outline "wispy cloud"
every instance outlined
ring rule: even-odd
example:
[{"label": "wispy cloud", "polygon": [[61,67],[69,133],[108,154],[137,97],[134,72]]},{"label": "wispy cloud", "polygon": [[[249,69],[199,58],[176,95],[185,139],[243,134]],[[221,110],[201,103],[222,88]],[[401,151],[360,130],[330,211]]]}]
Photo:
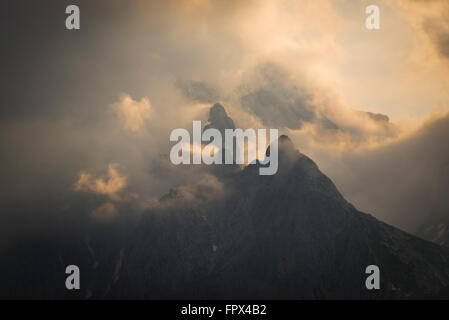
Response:
[{"label": "wispy cloud", "polygon": [[151,104],[148,98],[143,98],[139,101],[133,100],[130,95],[126,94],[121,94],[119,101],[111,105],[117,116],[122,123],[124,129],[136,133],[142,129],[146,121],[150,118]]},{"label": "wispy cloud", "polygon": [[78,180],[75,185],[75,190],[80,191],[90,191],[101,195],[105,195],[109,197],[114,200],[121,200],[118,194],[126,185],[127,181],[127,177],[119,173],[117,169],[118,164],[114,163],[108,164],[108,171],[106,179],[100,177],[96,178],[91,174],[87,172],[81,172]]}]

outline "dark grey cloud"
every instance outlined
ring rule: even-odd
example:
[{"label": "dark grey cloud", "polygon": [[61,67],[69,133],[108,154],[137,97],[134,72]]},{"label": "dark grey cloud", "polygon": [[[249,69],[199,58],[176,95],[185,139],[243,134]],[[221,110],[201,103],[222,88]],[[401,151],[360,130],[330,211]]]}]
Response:
[{"label": "dark grey cloud", "polygon": [[[313,125],[318,133],[323,135],[319,139],[327,136],[336,142],[339,138],[337,134],[342,134],[354,144],[362,144],[376,136],[380,139],[394,136],[397,130],[386,115],[369,112],[354,110],[342,104],[333,95],[332,89],[321,87],[303,74],[289,71],[287,66],[274,62],[269,61],[258,64],[241,82],[236,90],[241,107],[259,118],[263,125],[276,128],[297,130],[302,128],[306,124]],[[363,126],[377,126],[377,133],[369,132]]]},{"label": "dark grey cloud", "polygon": [[[449,59],[449,26],[444,22],[438,20],[432,19],[428,19],[424,21],[423,26],[424,31],[426,32],[433,43],[437,52],[441,57],[445,59]],[[449,14],[449,8],[445,11]]]},{"label": "dark grey cloud", "polygon": [[291,75],[278,65],[268,62],[258,66],[251,78],[253,82],[249,85],[251,88],[246,92],[247,85],[243,84],[240,89],[242,91],[241,102],[242,107],[251,111],[262,120],[265,125],[275,127],[287,127],[293,129],[299,129],[303,122],[313,122],[317,119],[312,100],[312,94],[304,87],[299,83],[290,82],[289,79]]},{"label": "dark grey cloud", "polygon": [[182,92],[186,98],[192,101],[202,103],[214,103],[220,100],[220,94],[218,88],[204,82],[188,80],[189,81],[178,81],[177,86]]},{"label": "dark grey cloud", "polygon": [[387,222],[413,232],[423,225],[440,220],[445,222],[449,216],[449,148],[446,140],[449,135],[449,114],[441,118],[434,118],[413,134],[400,140],[372,150],[350,152],[344,155],[342,159],[336,160],[325,170],[336,183],[346,198],[363,211],[372,213],[377,217]]}]

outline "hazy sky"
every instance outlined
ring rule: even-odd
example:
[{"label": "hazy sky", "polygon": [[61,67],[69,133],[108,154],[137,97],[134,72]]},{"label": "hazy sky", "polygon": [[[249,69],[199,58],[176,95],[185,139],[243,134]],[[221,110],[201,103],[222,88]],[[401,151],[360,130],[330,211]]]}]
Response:
[{"label": "hazy sky", "polygon": [[[219,188],[216,181],[192,168],[173,168],[164,157],[170,149],[169,134],[173,128],[191,128],[192,120],[207,120],[208,110],[214,102],[221,102],[239,127],[273,127],[290,136],[300,151],[310,155],[335,182],[345,196],[359,208],[395,225],[411,230],[420,225],[429,216],[443,215],[448,209],[448,147],[446,142],[448,122],[449,6],[448,1],[394,1],[317,0],[311,1],[190,1],[4,1],[0,6],[2,39],[0,121],[2,192],[0,200],[6,209],[0,218],[11,234],[18,234],[15,228],[27,229],[47,222],[48,217],[82,216],[107,222],[130,212],[144,210],[171,187],[199,183]],[[65,7],[71,3],[79,5],[81,13],[81,30],[65,30]],[[365,8],[370,3],[380,7],[380,30],[367,30]],[[364,113],[359,110],[387,115],[389,119]]]}]

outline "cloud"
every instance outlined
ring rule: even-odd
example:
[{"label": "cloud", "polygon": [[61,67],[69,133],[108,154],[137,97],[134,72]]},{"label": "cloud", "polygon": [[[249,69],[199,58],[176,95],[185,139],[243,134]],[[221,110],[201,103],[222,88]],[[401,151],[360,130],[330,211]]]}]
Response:
[{"label": "cloud", "polygon": [[143,98],[139,101],[134,100],[127,94],[121,94],[118,102],[112,104],[111,106],[115,112],[118,118],[122,121],[124,130],[127,130],[135,133],[141,130],[145,123],[150,117],[151,104],[148,98]]},{"label": "cloud", "polygon": [[[437,19],[427,18],[423,23],[423,29],[427,34],[434,45],[437,54],[442,58],[449,62],[449,23],[447,23],[446,19]],[[445,18],[449,13],[449,7],[444,12],[446,13]]]},{"label": "cloud", "polygon": [[[416,127],[430,108],[437,105],[447,108],[448,95],[442,80],[447,78],[445,51],[446,1],[422,1],[422,6],[406,1],[378,1],[381,8],[381,30],[370,32],[364,28],[364,2],[322,0],[316,1],[165,1],[108,1],[107,5],[93,5],[88,1],[80,0],[80,6],[87,9],[83,22],[89,26],[89,36],[82,32],[71,38],[57,26],[61,11],[34,4],[36,10],[17,10],[23,17],[19,26],[13,18],[4,21],[22,37],[14,37],[6,50],[8,65],[6,74],[14,74],[1,83],[6,92],[1,97],[0,145],[4,151],[0,168],[2,177],[2,203],[15,210],[6,210],[1,216],[2,231],[9,231],[12,220],[45,225],[60,214],[60,207],[72,207],[64,214],[77,216],[81,210],[86,216],[107,200],[120,212],[132,202],[144,204],[159,198],[171,188],[192,185],[204,173],[200,166],[173,166],[169,160],[169,133],[175,128],[191,128],[192,120],[206,121],[210,105],[221,101],[238,127],[255,129],[273,126],[290,136],[300,150],[309,155],[340,185],[350,201],[397,225],[407,220],[407,214],[393,210],[402,198],[378,182],[380,176],[392,166],[388,160],[380,161],[378,155],[390,145],[418,136]],[[416,182],[394,173],[391,186],[413,195],[411,187]],[[112,163],[120,163],[126,170],[126,176],[115,166],[103,177],[95,175]],[[39,44],[42,54],[16,49],[29,47],[30,43]],[[50,24],[42,28],[41,15],[31,15],[37,10],[44,14]],[[202,193],[185,190],[186,198],[202,197]],[[398,123],[409,116],[416,120],[413,126]],[[425,157],[429,168],[435,167],[431,157]],[[397,155],[389,160],[409,163]],[[401,205],[414,213],[418,206]],[[436,138],[425,143],[430,146],[438,144]],[[81,192],[72,192],[75,180]],[[364,199],[357,190],[367,190]],[[141,207],[137,204],[131,210],[139,211]],[[406,180],[407,189],[399,184]]]},{"label": "cloud", "polygon": [[176,85],[182,92],[186,98],[192,101],[200,103],[208,103],[210,104],[219,101],[220,95],[217,88],[210,84],[204,82],[198,81],[186,80],[188,81],[177,81]]},{"label": "cloud", "polygon": [[154,208],[172,206],[182,206],[188,203],[191,205],[205,205],[209,202],[214,201],[220,198],[224,197],[226,191],[222,182],[217,177],[212,174],[204,173],[198,177],[197,181],[171,189],[167,194],[163,196]]},{"label": "cloud", "polygon": [[444,68],[439,72],[435,72],[443,76],[447,81],[447,70],[449,66],[449,23],[447,17],[449,14],[449,3],[444,0],[433,0],[429,1],[411,0],[403,0],[399,2],[404,11],[404,16],[413,29],[413,34],[416,45],[412,54],[413,61],[424,66],[427,70],[431,69]]},{"label": "cloud", "polygon": [[114,200],[121,200],[118,194],[122,189],[126,187],[127,181],[127,177],[120,174],[117,169],[118,164],[114,163],[108,164],[108,173],[106,179],[100,178],[94,178],[91,173],[85,172],[81,172],[78,180],[75,185],[74,189],[78,191],[90,191],[101,195],[105,195]]},{"label": "cloud", "polygon": [[240,102],[242,107],[251,111],[262,120],[263,124],[273,127],[288,127],[294,129],[300,128],[303,122],[312,122],[316,120],[316,111],[313,105],[311,93],[305,87],[303,82],[291,80],[292,74],[286,71],[280,66],[274,63],[266,62],[257,66],[250,77],[251,81],[242,84],[242,94]]},{"label": "cloud", "polygon": [[360,148],[343,154],[325,153],[317,156],[321,169],[330,176],[342,192],[344,196],[360,210],[371,213],[382,220],[409,231],[414,232],[424,224],[442,219],[446,221],[449,211],[449,149],[447,145],[447,138],[449,134],[449,113],[442,113],[431,116],[417,128],[392,141],[373,147]]},{"label": "cloud", "polygon": [[93,210],[90,215],[92,218],[98,221],[103,222],[111,222],[115,220],[118,216],[118,210],[115,205],[110,202],[107,202]]},{"label": "cloud", "polygon": [[261,122],[257,125],[281,129],[296,136],[301,144],[315,145],[321,148],[327,147],[340,152],[363,146],[382,143],[397,137],[401,131],[399,127],[390,122],[388,116],[381,114],[356,110],[345,104],[338,96],[338,88],[329,88],[312,79],[302,70],[298,69],[292,73],[284,63],[267,60],[257,65],[244,76],[236,89],[236,97],[229,103],[241,106],[242,110],[254,115]]}]

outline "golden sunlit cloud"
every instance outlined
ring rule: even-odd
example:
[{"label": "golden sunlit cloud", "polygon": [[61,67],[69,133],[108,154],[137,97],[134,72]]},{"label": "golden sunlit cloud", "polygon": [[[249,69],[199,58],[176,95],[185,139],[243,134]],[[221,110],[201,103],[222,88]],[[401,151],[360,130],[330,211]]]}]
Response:
[{"label": "golden sunlit cloud", "polygon": [[146,120],[148,120],[150,117],[151,104],[148,98],[143,98],[139,101],[133,100],[130,95],[126,94],[121,94],[119,101],[111,105],[117,116],[122,122],[124,130],[130,131],[135,133],[139,131],[143,126]]},{"label": "golden sunlit cloud", "polygon": [[81,172],[78,180],[75,185],[75,190],[80,191],[90,191],[98,194],[105,195],[109,197],[114,200],[121,200],[117,193],[123,189],[126,185],[127,181],[127,177],[120,174],[117,170],[118,164],[112,163],[108,165],[108,175],[106,179],[100,178],[94,178],[91,173],[85,172]]}]

